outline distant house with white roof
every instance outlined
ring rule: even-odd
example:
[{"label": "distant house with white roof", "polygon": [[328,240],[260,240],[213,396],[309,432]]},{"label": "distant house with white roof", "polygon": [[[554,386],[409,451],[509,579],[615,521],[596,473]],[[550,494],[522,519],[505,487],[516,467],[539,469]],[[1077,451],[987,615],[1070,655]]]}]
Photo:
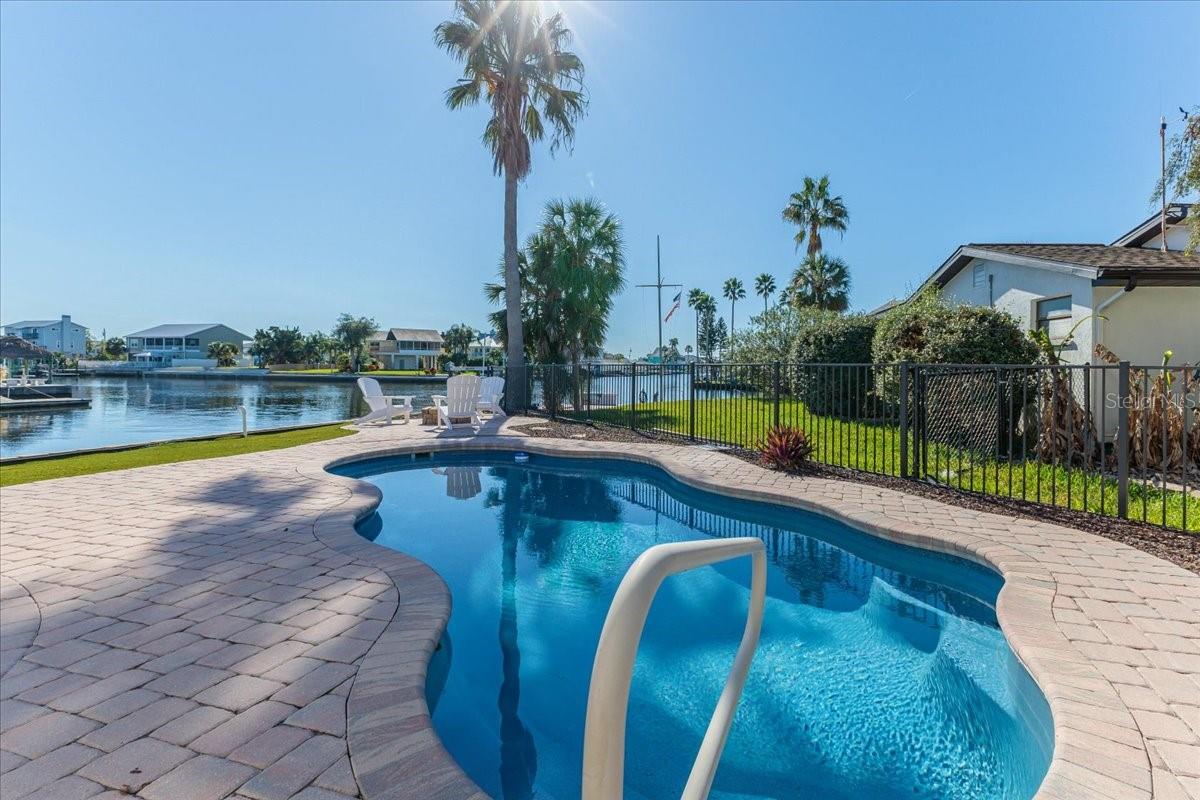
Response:
[{"label": "distant house with white roof", "polygon": [[5,335],[15,336],[40,346],[52,352],[75,356],[86,355],[88,328],[72,321],[70,315],[63,315],[57,320],[23,320],[3,325]]},{"label": "distant house with white roof", "polygon": [[494,354],[502,353],[504,349],[502,343],[496,338],[492,336],[486,336],[481,339],[473,343],[468,350],[468,360],[471,364],[485,360],[490,361],[494,356]]},{"label": "distant house with white roof", "polygon": [[391,328],[385,331],[376,332],[368,341],[368,349],[371,356],[382,364],[384,369],[406,370],[423,369],[436,369],[437,359],[443,350],[444,341],[442,336],[437,330],[428,329]]},{"label": "distant house with white roof", "polygon": [[1046,329],[1053,341],[1062,342],[1071,330],[1075,333],[1061,355],[1064,361],[1077,364],[1098,363],[1093,351],[1098,343],[1136,365],[1158,365],[1165,350],[1174,350],[1173,363],[1200,363],[1200,252],[1189,256],[1183,252],[1188,235],[1185,221],[1195,206],[1178,203],[1167,208],[1166,250],[1162,248],[1163,238],[1160,214],[1155,214],[1110,244],[1002,243],[967,244],[958,248],[918,289],[936,287],[951,301],[1006,310],[1028,330]]},{"label": "distant house with white roof", "polygon": [[185,323],[181,324],[165,324],[129,334],[125,338],[130,360],[143,361],[156,366],[168,366],[180,360],[206,359],[208,347],[213,342],[226,342],[234,344],[240,351],[244,350],[244,343],[253,338],[224,324],[212,323]]}]

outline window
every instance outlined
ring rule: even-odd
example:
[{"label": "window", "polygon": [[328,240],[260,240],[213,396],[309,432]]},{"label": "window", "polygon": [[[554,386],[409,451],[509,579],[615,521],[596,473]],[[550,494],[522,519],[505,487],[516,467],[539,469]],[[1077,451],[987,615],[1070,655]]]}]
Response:
[{"label": "window", "polygon": [[199,338],[190,338],[190,337],[186,339],[186,345],[189,347],[199,347]]},{"label": "window", "polygon": [[1071,327],[1072,313],[1072,304],[1070,295],[1048,298],[1037,301],[1036,306],[1036,329],[1047,331],[1052,339],[1060,340],[1066,337]]},{"label": "window", "polygon": [[972,282],[973,280],[973,287],[984,287],[987,283],[987,278],[986,265],[982,264],[978,264],[973,267]]}]

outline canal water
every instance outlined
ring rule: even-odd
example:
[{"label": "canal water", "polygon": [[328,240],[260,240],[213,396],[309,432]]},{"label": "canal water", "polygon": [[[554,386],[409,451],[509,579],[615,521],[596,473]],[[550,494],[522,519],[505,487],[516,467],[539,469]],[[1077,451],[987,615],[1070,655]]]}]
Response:
[{"label": "canal water", "polygon": [[[0,457],[8,457],[241,431],[240,405],[247,408],[248,427],[252,430],[343,420],[367,413],[365,405],[354,382],[325,383],[271,379],[132,377],[88,377],[75,380],[56,379],[55,383],[72,383],[75,396],[89,398],[91,407],[48,411],[6,412],[0,415]],[[384,393],[414,395],[414,410],[431,404],[430,395],[444,392],[445,380],[384,382]]]}]

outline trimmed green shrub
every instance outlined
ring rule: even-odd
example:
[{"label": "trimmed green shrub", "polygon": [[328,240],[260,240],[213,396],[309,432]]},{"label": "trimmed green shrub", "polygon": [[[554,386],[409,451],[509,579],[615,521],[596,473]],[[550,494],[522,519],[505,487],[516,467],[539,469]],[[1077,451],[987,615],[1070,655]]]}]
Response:
[{"label": "trimmed green shrub", "polygon": [[878,319],[862,314],[843,315],[829,311],[813,310],[802,312],[807,316],[798,327],[788,359],[794,363],[850,363],[861,364],[872,363],[872,346]]},{"label": "trimmed green shrub", "polygon": [[[879,319],[872,343],[872,360],[877,363],[896,363],[904,361],[932,364],[1034,364],[1039,356],[1037,348],[1018,321],[1008,313],[987,307],[950,304],[937,292],[927,292],[889,311]],[[885,370],[876,377],[881,394],[889,400],[896,399],[898,389],[895,370]]]},{"label": "trimmed green shrub", "polygon": [[873,404],[874,371],[864,367],[822,367],[805,365],[836,364],[870,364],[872,354],[871,349],[877,323],[876,318],[861,314],[843,315],[829,311],[809,309],[797,312],[804,315],[793,339],[788,361],[791,390],[815,413],[860,418]]}]

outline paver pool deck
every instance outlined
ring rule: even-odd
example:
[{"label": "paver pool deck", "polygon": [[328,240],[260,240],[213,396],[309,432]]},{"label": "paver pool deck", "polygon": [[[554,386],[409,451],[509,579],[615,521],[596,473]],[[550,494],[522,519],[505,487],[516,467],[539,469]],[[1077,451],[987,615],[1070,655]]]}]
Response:
[{"label": "paver pool deck", "polygon": [[440,578],[420,562],[357,537],[352,525],[378,502],[375,487],[325,472],[331,462],[366,456],[445,448],[506,448],[584,456],[619,456],[662,466],[687,484],[816,510],[876,535],[989,563],[1006,577],[997,611],[1004,633],[1049,700],[1055,725],[1055,757],[1038,798],[1200,798],[1200,576],[1127,546],[1062,526],[964,509],[872,485],[770,472],[715,450],[660,444],[522,438],[508,430],[517,419],[477,436],[439,435],[416,424],[370,427],[353,436],[296,448],[21,485],[0,490],[0,792],[6,800],[21,798],[217,799],[460,798],[485,796],[458,768],[433,733],[424,699],[425,667],[450,611],[450,597]]}]

